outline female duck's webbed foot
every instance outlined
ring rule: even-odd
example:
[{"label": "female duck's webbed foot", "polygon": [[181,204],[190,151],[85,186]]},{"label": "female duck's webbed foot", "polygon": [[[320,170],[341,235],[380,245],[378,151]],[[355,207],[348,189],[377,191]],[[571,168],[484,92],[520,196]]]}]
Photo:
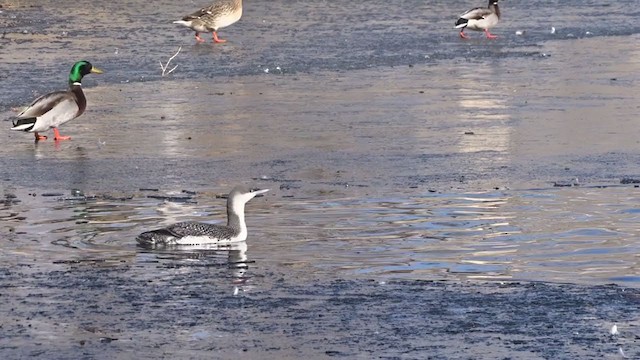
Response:
[{"label": "female duck's webbed foot", "polygon": [[227,40],[219,39],[216,31],[214,31],[213,34],[213,41],[217,43],[225,43],[226,41]]}]

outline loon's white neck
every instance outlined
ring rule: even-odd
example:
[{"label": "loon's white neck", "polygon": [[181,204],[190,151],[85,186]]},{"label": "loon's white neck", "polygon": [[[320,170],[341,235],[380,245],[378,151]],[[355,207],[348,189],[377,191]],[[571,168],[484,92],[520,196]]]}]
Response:
[{"label": "loon's white neck", "polygon": [[245,203],[237,199],[232,199],[230,206],[229,205],[227,209],[228,221],[228,226],[233,228],[238,231],[237,240],[246,240],[248,233],[245,221]]}]

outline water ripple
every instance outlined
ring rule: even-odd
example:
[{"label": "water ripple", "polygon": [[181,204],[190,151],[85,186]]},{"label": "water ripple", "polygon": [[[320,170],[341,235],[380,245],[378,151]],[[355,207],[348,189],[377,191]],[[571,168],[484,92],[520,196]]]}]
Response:
[{"label": "water ripple", "polygon": [[[444,278],[521,279],[595,283],[612,282],[637,283],[638,254],[640,246],[636,243],[638,214],[634,207],[638,200],[637,190],[630,187],[605,188],[560,188],[470,193],[441,193],[411,194],[373,198],[332,198],[327,201],[278,197],[247,206],[250,237],[247,241],[249,260],[296,268],[359,275],[440,279]],[[5,220],[2,260],[14,263],[26,258],[44,258],[48,261],[100,261],[148,264],[158,262],[188,260],[188,266],[195,266],[193,261],[224,264],[227,257],[225,249],[192,249],[175,253],[146,253],[135,247],[134,237],[140,232],[182,220],[217,222],[224,220],[224,201],[208,196],[196,196],[193,202],[174,203],[137,194],[124,201],[109,197],[70,201],[60,197],[36,197],[17,191],[15,201],[0,208],[0,217]]]}]

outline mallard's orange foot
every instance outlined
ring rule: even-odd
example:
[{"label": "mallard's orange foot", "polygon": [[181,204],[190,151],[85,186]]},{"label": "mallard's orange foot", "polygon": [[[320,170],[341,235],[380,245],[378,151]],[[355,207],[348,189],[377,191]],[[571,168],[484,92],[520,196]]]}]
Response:
[{"label": "mallard's orange foot", "polygon": [[38,142],[36,141],[46,140],[48,136],[40,135],[36,132],[34,133],[35,137],[35,141]]},{"label": "mallard's orange foot", "polygon": [[468,38],[464,33],[464,32],[461,31],[459,34],[461,38],[465,39],[469,39]]},{"label": "mallard's orange foot", "polygon": [[225,43],[226,41],[227,40],[219,39],[217,35],[217,34],[218,33],[214,31],[213,34],[213,41],[217,43]]},{"label": "mallard's orange foot", "polygon": [[199,34],[200,33],[196,33],[195,37],[197,42],[201,43],[204,42],[206,41],[200,37]]},{"label": "mallard's orange foot", "polygon": [[485,30],[486,37],[489,39],[496,39],[497,37],[497,36],[492,34],[487,30]]},{"label": "mallard's orange foot", "polygon": [[55,141],[68,140],[72,138],[69,136],[61,136],[58,129],[56,128],[53,129],[54,133],[54,139]]}]

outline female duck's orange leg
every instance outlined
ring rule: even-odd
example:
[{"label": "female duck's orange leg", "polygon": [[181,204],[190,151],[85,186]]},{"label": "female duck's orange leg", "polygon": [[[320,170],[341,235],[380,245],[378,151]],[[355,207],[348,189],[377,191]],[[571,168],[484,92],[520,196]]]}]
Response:
[{"label": "female duck's orange leg", "polygon": [[46,140],[47,138],[47,136],[41,135],[40,136],[38,132],[33,133],[35,134],[35,141]]},{"label": "female duck's orange leg", "polygon": [[61,136],[58,129],[57,128],[53,128],[54,134],[54,140],[58,141],[63,140],[68,140],[72,138],[69,136]]},{"label": "female duck's orange leg", "polygon": [[198,43],[199,41],[200,43],[206,41],[200,37],[198,32],[195,33],[195,37]]},{"label": "female duck's orange leg", "polygon": [[214,42],[218,43],[222,43],[226,42],[226,40],[220,39],[219,39],[216,31],[214,31],[213,34],[213,38]]},{"label": "female duck's orange leg", "polygon": [[488,29],[485,29],[484,31],[486,35],[487,38],[490,39],[496,39],[497,37],[497,36],[490,33]]}]

